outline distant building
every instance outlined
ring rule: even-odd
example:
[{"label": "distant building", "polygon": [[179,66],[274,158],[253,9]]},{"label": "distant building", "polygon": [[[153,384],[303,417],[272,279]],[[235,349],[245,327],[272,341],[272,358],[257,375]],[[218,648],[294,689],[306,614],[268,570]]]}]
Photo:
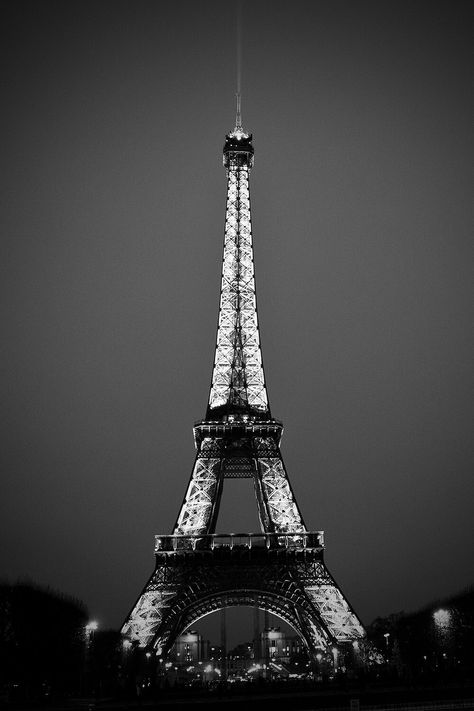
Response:
[{"label": "distant building", "polygon": [[260,656],[263,661],[267,660],[278,659],[285,663],[289,663],[295,657],[302,655],[306,655],[306,650],[300,636],[288,636],[277,627],[270,627],[262,631],[260,635]]},{"label": "distant building", "polygon": [[240,644],[229,652],[227,656],[227,672],[230,677],[234,676],[236,677],[245,676],[250,667],[254,664],[255,658],[253,642],[246,642],[241,644]]},{"label": "distant building", "polygon": [[[286,677],[290,671],[298,670],[298,663],[308,661],[307,652],[303,642],[299,636],[288,636],[278,627],[270,627],[262,631],[257,646],[254,641],[240,644],[229,652],[227,656],[227,669],[229,677],[236,676],[245,676],[248,672],[266,675],[266,669]],[[295,670],[291,669],[296,664]]]},{"label": "distant building", "polygon": [[210,644],[209,640],[204,640],[199,632],[195,630],[191,630],[179,636],[172,648],[169,657],[173,664],[173,669],[186,669],[191,676],[199,673],[204,680],[209,680],[216,670],[225,670],[226,675],[230,677],[246,677],[248,672],[266,674],[267,669],[284,676],[288,674],[295,662],[308,656],[304,644],[299,636],[288,636],[278,627],[268,627],[261,632],[257,643],[253,640],[240,644],[225,654],[222,646]]},{"label": "distant building", "polygon": [[210,646],[208,640],[203,640],[202,636],[195,630],[191,630],[177,637],[175,644],[172,647],[169,657],[179,664],[188,664],[198,663],[209,658]]}]

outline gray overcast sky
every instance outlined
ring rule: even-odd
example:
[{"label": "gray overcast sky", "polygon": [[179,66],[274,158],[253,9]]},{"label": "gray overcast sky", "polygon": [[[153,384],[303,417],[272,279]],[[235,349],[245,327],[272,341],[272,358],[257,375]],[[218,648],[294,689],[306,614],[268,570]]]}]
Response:
[{"label": "gray overcast sky", "polygon": [[[235,18],[232,2],[2,2],[2,254],[1,265],[3,482],[1,571],[12,580],[22,575],[82,597],[103,625],[119,626],[153,569],[153,534],[171,532],[193,464],[192,424],[205,414],[216,333],[226,187],[221,153],[225,133],[234,126]],[[414,608],[473,583],[473,320],[471,2],[284,2],[259,0],[243,6],[243,121],[254,136],[256,156],[251,186],[259,313],[266,375],[273,415],[284,420],[283,454],[295,493],[309,528],[326,530],[327,564],[365,623],[382,614]],[[225,488],[219,530],[255,530],[258,515],[246,479]]]}]

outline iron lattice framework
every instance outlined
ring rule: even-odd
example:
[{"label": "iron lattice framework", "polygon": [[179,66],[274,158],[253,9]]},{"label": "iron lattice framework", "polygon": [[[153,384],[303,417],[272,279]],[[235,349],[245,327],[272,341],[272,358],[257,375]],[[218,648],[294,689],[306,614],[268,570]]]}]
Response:
[{"label": "iron lattice framework", "polygon": [[[224,164],[227,171],[227,199],[221,291],[216,351],[206,418],[194,427],[196,458],[190,481],[171,536],[157,536],[155,549],[156,567],[122,628],[122,634],[165,653],[186,627],[208,613],[229,605],[255,605],[279,615],[299,632],[313,655],[330,644],[346,643],[364,636],[363,627],[326,567],[323,558],[323,536],[321,532],[308,532],[292,491],[280,450],[283,425],[271,416],[262,363],[256,302],[249,186],[249,174],[253,164],[252,136],[243,131],[238,113],[236,129],[225,137]],[[215,534],[224,479],[236,477],[253,479],[262,534]]]},{"label": "iron lattice framework", "polygon": [[233,409],[244,410],[248,407],[262,414],[268,413],[268,403],[262,363],[257,315],[253,257],[249,185],[249,165],[239,165],[240,153],[229,158],[224,251],[221,290],[217,344],[209,402],[209,415],[216,409],[230,405]]}]

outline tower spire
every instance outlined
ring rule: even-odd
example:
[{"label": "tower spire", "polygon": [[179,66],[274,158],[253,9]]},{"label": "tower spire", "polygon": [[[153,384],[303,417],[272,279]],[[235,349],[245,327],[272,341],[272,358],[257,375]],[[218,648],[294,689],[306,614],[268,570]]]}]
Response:
[{"label": "tower spire", "polygon": [[243,133],[242,121],[241,116],[241,95],[240,91],[236,91],[236,120],[235,124],[234,133]]}]

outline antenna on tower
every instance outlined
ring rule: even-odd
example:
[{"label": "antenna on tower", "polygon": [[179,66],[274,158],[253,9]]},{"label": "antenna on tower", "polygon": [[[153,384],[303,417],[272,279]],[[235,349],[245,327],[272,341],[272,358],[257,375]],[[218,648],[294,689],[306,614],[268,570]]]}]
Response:
[{"label": "antenna on tower", "polygon": [[241,110],[241,96],[240,91],[236,92],[236,123],[234,131],[237,132],[241,132],[243,131],[242,127]]},{"label": "antenna on tower", "polygon": [[243,133],[241,113],[241,79],[242,57],[242,2],[238,0],[236,8],[237,11],[236,16],[236,122],[234,132]]},{"label": "antenna on tower", "polygon": [[236,15],[236,89],[238,94],[242,93],[241,92],[241,80],[242,58],[242,2],[238,0],[236,10],[237,10]]}]

